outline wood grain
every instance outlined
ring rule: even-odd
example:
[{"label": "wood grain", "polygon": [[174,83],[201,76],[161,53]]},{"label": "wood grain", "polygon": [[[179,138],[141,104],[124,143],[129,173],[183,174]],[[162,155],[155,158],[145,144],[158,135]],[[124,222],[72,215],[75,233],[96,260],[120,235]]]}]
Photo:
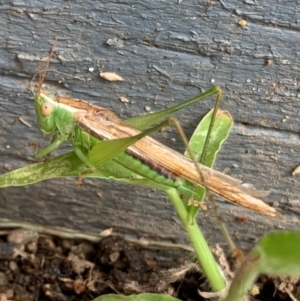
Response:
[{"label": "wood grain", "polygon": [[[57,0],[45,1],[12,1],[8,4],[0,4],[1,39],[0,50],[0,173],[36,162],[32,149],[26,145],[30,142],[37,142],[44,146],[49,140],[43,137],[36,124],[32,93],[29,88],[30,81],[39,69],[39,61],[48,54],[53,38],[57,35],[59,39],[51,69],[57,71],[48,73],[46,84],[57,92],[86,100],[114,111],[123,118],[145,113],[145,108],[156,111],[194,96],[214,84],[222,86],[224,96],[222,108],[230,111],[235,121],[235,126],[219,157],[215,168],[271,192],[266,202],[277,206],[284,215],[283,220],[270,219],[226,203],[220,204],[222,214],[239,246],[248,248],[265,232],[277,229],[299,229],[299,175],[292,176],[292,170],[300,164],[299,127],[299,71],[300,67],[298,47],[300,37],[296,3],[283,1],[237,1],[208,1],[184,0],[179,4],[174,1],[69,1]],[[48,226],[62,226],[81,230],[98,232],[112,226],[116,232],[132,237],[144,237],[181,243],[188,241],[171,205],[163,193],[104,181],[85,180],[80,188],[75,187],[75,179],[57,179],[26,187],[0,189],[0,217],[33,222]],[[212,107],[214,99],[209,99],[186,110],[177,115],[189,136],[204,113]],[[199,221],[211,243],[224,242],[211,210],[200,214]],[[179,151],[183,151],[183,146],[174,131],[170,130],[154,136],[164,143]],[[99,76],[99,71],[116,73],[123,78],[123,82],[109,82]],[[32,127],[28,126],[18,120],[21,115]],[[126,97],[131,103],[122,103],[118,97]],[[247,25],[242,27],[237,24],[241,20],[247,20]],[[249,219],[244,223],[237,219],[246,215]],[[57,153],[66,151],[68,145]]]}]

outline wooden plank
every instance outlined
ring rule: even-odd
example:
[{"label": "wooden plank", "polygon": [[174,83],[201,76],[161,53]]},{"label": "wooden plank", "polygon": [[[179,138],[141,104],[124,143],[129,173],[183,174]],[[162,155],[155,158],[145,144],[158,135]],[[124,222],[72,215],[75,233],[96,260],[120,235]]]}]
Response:
[{"label": "wooden plank", "polygon": [[[299,64],[297,47],[299,40],[299,25],[294,18],[295,4],[277,0],[271,6],[269,2],[235,1],[183,1],[179,4],[174,1],[129,1],[123,2],[69,1],[55,0],[50,5],[48,1],[12,1],[11,5],[1,4],[0,22],[5,30],[1,30],[0,61],[0,137],[1,173],[34,162],[33,151],[27,144],[32,141],[45,145],[49,142],[41,134],[36,125],[32,91],[28,90],[31,79],[38,71],[40,59],[48,54],[53,38],[59,36],[55,59],[50,68],[57,71],[47,74],[47,86],[58,92],[84,99],[113,110],[123,118],[145,113],[146,105],[152,111],[156,111],[193,96],[217,83],[223,88],[224,97],[222,108],[228,110],[234,116],[235,126],[218,159],[216,168],[259,188],[272,191],[266,202],[277,204],[285,217],[280,221],[259,216],[247,210],[225,203],[221,203],[222,214],[241,246],[248,247],[265,232],[275,229],[291,229],[299,227],[298,211],[300,189],[298,183],[299,175],[292,176],[291,172],[299,163],[299,86],[298,82]],[[37,222],[44,225],[61,226],[88,231],[99,231],[112,226],[116,232],[135,237],[145,236],[159,240],[182,242],[187,241],[185,235],[166,196],[159,192],[102,181],[85,180],[81,188],[75,188],[75,179],[57,179],[22,188],[9,188],[0,190],[0,216],[17,220]],[[201,116],[211,108],[214,100],[210,99],[187,109],[178,115],[188,135],[192,133]],[[211,243],[223,241],[211,211],[200,214],[199,221]],[[175,133],[171,130],[154,136],[168,145],[182,152],[183,147]],[[108,82],[99,77],[98,70],[115,72],[124,78],[124,82]],[[236,218],[244,215],[248,217],[247,223],[240,223]],[[128,106],[118,100],[122,95],[130,100]],[[29,127],[16,119],[20,116],[33,126]],[[244,18],[248,24],[241,28],[237,23]]]}]

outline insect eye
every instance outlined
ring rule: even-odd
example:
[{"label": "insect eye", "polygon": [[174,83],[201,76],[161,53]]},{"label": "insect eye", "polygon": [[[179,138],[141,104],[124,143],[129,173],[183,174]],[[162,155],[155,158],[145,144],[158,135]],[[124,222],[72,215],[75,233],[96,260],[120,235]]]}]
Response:
[{"label": "insect eye", "polygon": [[41,111],[42,115],[47,116],[48,116],[52,113],[53,109],[52,105],[50,103],[44,102],[46,103],[43,103],[41,107]]}]

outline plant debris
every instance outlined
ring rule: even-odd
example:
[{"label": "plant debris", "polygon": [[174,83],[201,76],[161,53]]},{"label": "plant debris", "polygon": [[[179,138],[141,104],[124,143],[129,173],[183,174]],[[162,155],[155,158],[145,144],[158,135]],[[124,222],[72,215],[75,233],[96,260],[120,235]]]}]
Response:
[{"label": "plant debris", "polygon": [[[112,293],[130,294],[144,292],[167,293],[182,300],[204,300],[197,291],[210,291],[207,282],[201,273],[197,265],[189,260],[190,252],[182,250],[155,250],[131,243],[118,236],[106,236],[99,242],[93,242],[76,239],[62,238],[45,234],[39,234],[33,230],[16,229],[0,231],[0,300],[27,301],[87,301],[92,300],[100,295]],[[295,292],[299,291],[299,280],[293,281],[292,285],[282,280],[273,281],[265,277],[259,280],[259,294],[251,297],[251,300],[292,300],[291,296],[299,297]]]}]

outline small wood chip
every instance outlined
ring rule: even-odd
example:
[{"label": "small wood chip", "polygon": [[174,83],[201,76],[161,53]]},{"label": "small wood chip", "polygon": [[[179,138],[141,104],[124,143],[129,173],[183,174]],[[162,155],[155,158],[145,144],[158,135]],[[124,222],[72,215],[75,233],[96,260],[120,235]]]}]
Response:
[{"label": "small wood chip", "polygon": [[129,103],[130,102],[128,98],[124,97],[119,97],[119,100],[123,103]]},{"label": "small wood chip", "polygon": [[112,234],[113,230],[113,228],[109,228],[107,229],[106,229],[99,233],[99,236],[104,237],[110,236]]},{"label": "small wood chip", "polygon": [[122,77],[115,73],[111,72],[100,72],[99,75],[103,78],[109,81],[123,81],[124,79]]},{"label": "small wood chip", "polygon": [[300,173],[300,165],[298,166],[293,170],[292,175],[296,175],[296,174]]},{"label": "small wood chip", "polygon": [[238,25],[242,27],[245,27],[247,25],[247,21],[242,19],[243,20],[238,21]]}]

